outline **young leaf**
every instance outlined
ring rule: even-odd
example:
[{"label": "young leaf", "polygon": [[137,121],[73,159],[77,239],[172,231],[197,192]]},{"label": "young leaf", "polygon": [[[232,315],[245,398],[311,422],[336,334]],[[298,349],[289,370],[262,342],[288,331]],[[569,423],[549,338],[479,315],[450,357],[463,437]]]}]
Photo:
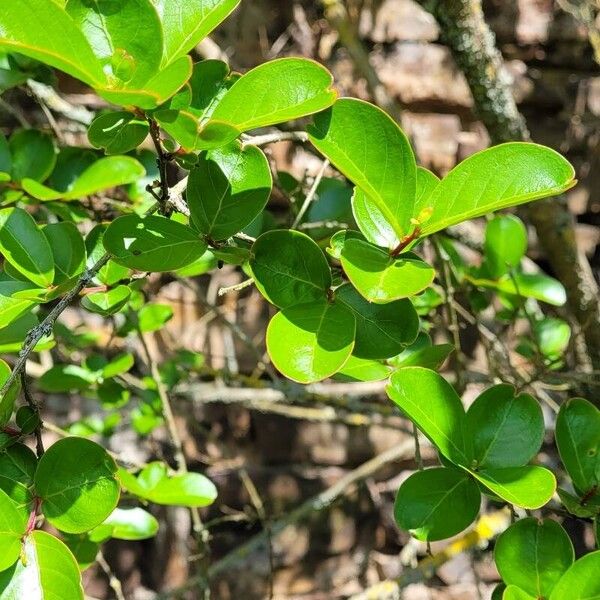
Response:
[{"label": "young leaf", "polygon": [[103,85],[106,81],[106,77],[87,40],[71,18],[57,3],[46,0],[12,0],[4,4],[0,17],[0,47],[38,60],[67,73],[92,86]]},{"label": "young leaf", "polygon": [[212,115],[212,119],[230,124],[242,132],[288,121],[319,112],[331,106],[338,95],[331,87],[334,80],[328,70],[316,62],[303,58],[282,58],[265,63],[253,69],[238,79],[219,101]]},{"label": "young leaf", "polygon": [[26,528],[26,519],[24,515],[19,512],[12,501],[6,493],[0,489],[0,572],[5,570],[12,566],[20,556],[21,548],[21,540]]},{"label": "young leaf", "polygon": [[324,299],[331,284],[331,272],[325,256],[315,242],[306,235],[292,230],[274,230],[261,235],[252,246],[252,257],[249,263],[257,288],[268,301],[282,309],[298,304]]},{"label": "young leaf", "polygon": [[142,508],[128,508],[124,509],[116,508],[103,523],[94,529],[89,533],[89,537],[92,541],[101,542],[110,538],[133,541],[147,539],[155,536],[159,528],[159,524],[155,517]]},{"label": "young leaf", "polygon": [[429,197],[417,203],[412,216],[416,218],[423,210],[431,209],[431,215],[421,228],[421,235],[429,235],[453,225],[494,211],[562,193],[575,185],[575,172],[570,163],[554,150],[533,143],[513,142],[495,146],[472,155],[453,169],[438,185]]},{"label": "young leaf", "polygon": [[409,348],[397,356],[392,358],[388,361],[393,367],[402,367],[415,366],[427,368],[435,371],[439,369],[454,349],[454,346],[450,344],[441,344],[437,345],[431,345],[415,349]]},{"label": "young leaf", "polygon": [[97,292],[84,296],[81,301],[82,307],[91,312],[106,316],[113,315],[122,309],[128,301],[131,295],[131,291],[128,286],[120,285],[105,292]]},{"label": "young leaf", "polygon": [[502,384],[489,388],[480,395],[469,408],[467,412],[466,423],[473,440],[473,459],[479,468],[494,468],[517,467],[526,465],[539,450],[544,438],[544,423],[542,411],[537,401],[531,396],[527,394],[516,395],[513,386]]},{"label": "young leaf", "polygon": [[355,356],[350,356],[342,368],[334,375],[334,379],[341,381],[345,381],[349,382],[356,381],[368,382],[373,381],[381,381],[386,379],[391,375],[392,369],[378,361],[359,358]]},{"label": "young leaf", "polygon": [[403,255],[399,258],[395,258],[385,251],[365,241],[351,238],[345,242],[341,255],[342,266],[350,281],[363,297],[370,302],[384,304],[413,296],[427,288],[432,282],[435,276],[434,269],[415,255]]},{"label": "young leaf", "polygon": [[[407,138],[394,121],[382,110],[368,103],[354,99],[341,99],[336,102],[332,108],[315,116],[314,123],[309,129],[310,141],[342,173],[369,199],[363,199],[359,191],[359,199],[353,202],[368,206],[357,220],[367,238],[385,242],[386,246],[410,233],[415,199],[417,173],[414,155]],[[371,203],[378,210],[369,215],[368,207]],[[390,234],[390,226],[396,238]]]},{"label": "young leaf", "polygon": [[433,371],[419,367],[405,367],[394,372],[386,389],[388,395],[409,418],[413,420],[438,449],[443,456],[455,464],[468,465],[471,452],[466,440],[465,412],[461,400],[452,387],[445,379]]},{"label": "young leaf", "polygon": [[87,439],[71,437],[60,440],[51,446],[40,460],[35,476],[35,489],[42,501],[42,510],[48,521],[58,529],[70,533],[82,533],[102,523],[115,508],[119,498],[119,486],[115,476],[117,466],[106,450],[97,444]]},{"label": "young leaf", "polygon": [[419,330],[419,319],[411,302],[406,299],[383,305],[368,303],[350,284],[345,284],[336,290],[336,298],[353,312],[356,322],[356,337],[353,355],[360,358],[377,359],[389,358],[398,354],[406,346],[415,340]]},{"label": "young leaf", "polygon": [[137,148],[145,139],[149,130],[149,126],[147,122],[139,119],[133,114],[127,111],[113,111],[101,115],[95,118],[88,130],[88,139],[94,147],[104,149],[106,154],[121,154]]},{"label": "young leaf", "polygon": [[596,551],[588,554],[575,561],[552,590],[549,600],[593,600],[600,596],[600,578],[597,576],[600,571],[600,551]]},{"label": "young leaf", "polygon": [[166,65],[186,54],[215,29],[239,4],[241,0],[152,0],[160,16],[164,33],[164,50],[162,64]]},{"label": "young leaf", "polygon": [[67,282],[78,276],[83,272],[86,262],[86,255],[85,244],[83,238],[74,224],[70,222],[47,224],[42,231],[47,240],[52,252],[54,263],[55,274],[53,284],[58,285]]},{"label": "young leaf", "polygon": [[457,469],[441,467],[414,472],[400,487],[395,500],[394,511],[395,520],[401,528],[408,531],[416,538],[423,541],[435,541],[451,537],[462,531],[474,521],[479,511],[481,498],[477,484],[465,473]]},{"label": "young leaf", "polygon": [[100,159],[84,170],[81,174],[67,190],[63,192],[55,190],[30,179],[24,179],[23,184],[23,189],[32,196],[43,201],[47,201],[59,199],[66,200],[75,200],[95,194],[100,191],[131,183],[145,175],[145,169],[137,160],[126,156],[112,156]]},{"label": "young leaf", "polygon": [[8,600],[14,599],[43,600],[54,598],[62,598],[72,600],[84,600],[84,596],[78,564],[66,545],[55,537],[43,531],[34,531],[24,539],[22,552],[24,557],[16,562],[10,569],[0,572],[0,598]]},{"label": "young leaf", "polygon": [[276,314],[269,323],[266,335],[266,343],[269,355],[275,367],[291,380],[306,384],[322,380],[334,374],[345,364],[352,352],[355,334],[355,320],[352,313],[340,303],[330,303],[324,300],[309,303],[293,305]]},{"label": "young leaf", "polygon": [[18,208],[7,208],[0,210],[0,250],[5,258],[16,270],[38,286],[44,288],[50,287],[54,279],[54,263],[51,249],[45,237],[38,227],[34,220],[25,210]]},{"label": "young leaf", "polygon": [[551,498],[556,488],[556,480],[552,472],[542,467],[527,465],[526,466],[494,469],[484,469],[470,473],[497,496],[514,505],[528,509],[536,509],[546,504]]},{"label": "young leaf", "polygon": [[508,585],[515,585],[536,598],[548,598],[557,582],[574,562],[574,549],[567,533],[558,523],[550,519],[540,520],[532,518],[527,518],[516,522],[500,535],[495,546],[494,556],[497,568],[504,582]]},{"label": "young leaf", "polygon": [[33,451],[23,444],[16,443],[0,453],[0,488],[10,499],[19,513],[25,520],[29,515],[34,498],[33,481],[37,465],[37,459]]},{"label": "young leaf", "polygon": [[498,278],[504,275],[519,265],[527,250],[527,231],[524,224],[518,217],[511,215],[499,215],[487,223],[485,233],[485,253],[486,263],[494,278]]},{"label": "young leaf", "polygon": [[133,214],[120,217],[110,224],[103,236],[103,243],[106,250],[118,264],[140,271],[162,272],[173,271],[191,263],[204,254],[208,245],[189,227],[160,216],[151,216],[143,218]]},{"label": "young leaf", "polygon": [[124,84],[130,88],[141,87],[158,71],[162,56],[162,30],[158,14],[149,0],[122,0],[118,3],[110,2],[89,2],[85,0],[68,0],[64,8],[86,37],[97,59],[102,65],[110,80],[111,87],[119,88]]},{"label": "young leaf", "polygon": [[12,159],[12,180],[17,181],[31,179],[41,182],[48,178],[56,164],[57,154],[53,140],[49,135],[35,129],[24,129],[17,132],[11,136],[9,143]]},{"label": "young leaf", "polygon": [[190,173],[186,195],[191,214],[191,226],[215,241],[229,238],[249,225],[264,208],[270,196],[272,185],[272,177],[268,162],[264,154],[259,148],[252,146],[242,147],[237,141],[230,145],[210,151],[200,156],[197,165]]},{"label": "young leaf", "polygon": [[593,404],[581,398],[575,398],[569,400],[562,405],[557,418],[555,436],[561,459],[576,488],[580,494],[585,494],[600,485],[600,412]]}]

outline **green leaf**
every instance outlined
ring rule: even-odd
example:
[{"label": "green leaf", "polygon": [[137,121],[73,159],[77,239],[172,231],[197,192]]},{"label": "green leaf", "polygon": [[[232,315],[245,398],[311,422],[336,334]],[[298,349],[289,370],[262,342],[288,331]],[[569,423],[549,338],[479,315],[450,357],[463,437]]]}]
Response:
[{"label": "green leaf", "polygon": [[208,245],[189,227],[160,216],[151,216],[143,218],[133,214],[120,217],[110,224],[103,236],[103,243],[106,250],[118,264],[140,271],[163,272],[172,271],[188,265],[204,254]]},{"label": "green leaf", "polygon": [[3,178],[9,177],[5,180],[10,181],[10,174],[12,171],[12,156],[10,147],[5,135],[0,132],[0,172]]},{"label": "green leaf", "polygon": [[137,313],[137,325],[141,332],[145,333],[160,330],[173,316],[173,309],[170,305],[152,303],[144,305]]},{"label": "green leaf", "polygon": [[574,549],[568,535],[558,523],[550,519],[540,520],[533,518],[527,518],[516,522],[500,535],[496,543],[494,554],[496,565],[502,578],[507,585],[515,585],[536,598],[548,598],[552,590],[560,578],[574,562]]},{"label": "green leaf", "polygon": [[580,518],[593,518],[600,514],[600,496],[596,494],[590,498],[582,499],[558,487],[557,493],[561,501],[568,512]]},{"label": "green leaf", "polygon": [[274,230],[261,235],[252,246],[252,257],[249,263],[257,288],[268,301],[282,309],[301,303],[324,299],[332,283],[330,270],[326,258],[315,242],[306,235],[292,230]]},{"label": "green leaf", "polygon": [[355,334],[355,320],[353,314],[343,305],[322,300],[310,303],[293,305],[276,314],[270,321],[266,335],[266,343],[270,358],[277,369],[291,380],[306,384],[322,380],[336,373],[348,359],[352,352]]},{"label": "green leaf", "polygon": [[442,377],[433,371],[419,367],[405,367],[394,372],[386,389],[388,395],[398,406],[424,433],[447,459],[457,464],[465,465],[469,464],[470,450],[467,445],[465,414],[461,400],[450,384]]},{"label": "green leaf", "polygon": [[66,545],[55,537],[43,531],[35,531],[25,538],[23,545],[23,559],[16,562],[11,568],[0,573],[0,600],[15,600],[19,599],[36,600],[62,599],[77,600],[83,600],[84,596],[78,564]]},{"label": "green leaf", "polygon": [[497,496],[510,503],[526,509],[537,509],[546,504],[551,498],[556,488],[556,480],[552,472],[542,467],[528,465],[524,466],[495,469],[483,469],[479,471],[471,471],[472,475]]},{"label": "green leaf", "polygon": [[561,358],[568,347],[571,337],[571,329],[568,323],[561,319],[545,317],[541,320],[536,322],[534,328],[534,334],[540,350],[544,357],[550,360],[557,360]]},{"label": "green leaf", "polygon": [[100,543],[92,542],[86,534],[63,534],[63,541],[73,555],[78,564],[80,570],[83,571],[87,569],[95,563],[100,546]]},{"label": "green leaf", "polygon": [[57,161],[57,152],[52,138],[47,134],[35,129],[25,129],[17,132],[11,136],[9,144],[12,157],[12,180],[17,181],[32,179],[38,181],[44,181],[51,173]]},{"label": "green leaf", "polygon": [[21,548],[21,540],[26,528],[26,518],[19,512],[10,498],[4,491],[0,490],[0,572],[5,570],[12,566],[20,556]]},{"label": "green leaf", "polygon": [[[107,224],[97,224],[91,231],[86,238],[87,262],[88,269],[92,267],[105,253],[103,242],[104,233],[107,228]],[[97,274],[98,281],[108,286],[112,286],[124,279],[130,277],[130,270],[110,260]]]},{"label": "green leaf", "polygon": [[191,214],[191,226],[215,241],[226,239],[241,231],[259,215],[266,205],[270,195],[272,186],[272,178],[269,164],[264,154],[259,148],[252,146],[243,147],[236,141],[231,145],[213,150],[201,155],[196,166],[189,175],[186,197]]},{"label": "green leaf", "polygon": [[129,287],[124,285],[120,285],[105,292],[97,292],[88,294],[82,298],[81,303],[82,307],[91,312],[106,316],[113,315],[122,309],[127,303],[131,295],[131,291]]},{"label": "green leaf", "polygon": [[555,433],[556,441],[561,459],[577,490],[583,495],[600,485],[600,411],[592,404],[583,398],[575,398],[569,400],[562,405],[558,414]]},{"label": "green leaf", "polygon": [[215,29],[239,4],[241,0],[152,0],[160,16],[164,33],[164,50],[162,64],[165,65],[186,54]]},{"label": "green leaf", "polygon": [[[14,409],[15,402],[20,390],[20,384],[17,380],[10,388],[0,399],[0,428],[4,427],[11,417]],[[0,388],[7,382],[11,374],[11,370],[8,364],[4,360],[0,359]],[[3,475],[0,471],[0,477]]]},{"label": "green leaf", "polygon": [[41,288],[47,288],[51,286],[54,279],[54,266],[52,252],[49,244],[32,217],[25,210],[18,208],[8,208],[0,210],[0,249],[5,259],[21,274]]},{"label": "green leaf", "polygon": [[217,490],[213,483],[206,477],[198,473],[168,476],[166,466],[162,463],[155,462],[150,464],[143,469],[137,478],[123,469],[120,469],[118,474],[122,487],[136,496],[157,504],[196,507],[203,507],[212,504],[217,496]]},{"label": "green leaf", "polygon": [[[29,331],[39,324],[38,318],[31,312],[24,314],[9,325],[0,329],[0,353],[18,353],[22,347],[24,341]],[[50,349],[54,344],[51,336],[44,336],[36,345],[34,349],[37,352]]]},{"label": "green leaf", "polygon": [[95,57],[89,44],[84,36],[73,21],[57,3],[46,0],[14,0],[4,6],[0,16],[0,48],[19,53],[38,60],[67,73],[92,86],[101,85],[107,81],[101,65]]},{"label": "green leaf", "polygon": [[28,284],[20,281],[14,281],[9,280],[5,281],[0,281],[0,328],[6,327],[21,316],[35,304],[35,301],[25,298],[17,298],[13,295],[19,291],[30,289],[32,284]]},{"label": "green leaf", "polygon": [[597,576],[600,571],[600,551],[596,551],[588,554],[577,560],[567,571],[553,589],[551,594],[549,600],[594,600],[600,596],[600,578]]},{"label": "green leaf", "polygon": [[408,531],[416,538],[423,541],[434,541],[448,538],[459,533],[472,523],[479,512],[481,496],[477,485],[467,474],[456,469],[441,467],[414,472],[400,487],[395,500],[394,511],[395,520],[401,528]]},{"label": "green leaf", "polygon": [[365,241],[350,238],[345,242],[341,256],[342,266],[351,283],[369,302],[383,304],[410,297],[426,289],[432,282],[435,276],[434,269],[415,255],[403,255],[399,258],[392,257],[385,251]]},{"label": "green leaf", "polygon": [[454,351],[454,346],[450,344],[441,344],[418,348],[414,350],[407,348],[404,352],[389,360],[390,364],[395,367],[402,367],[415,366],[422,367],[433,370],[438,370],[448,357]]},{"label": "green leaf", "polygon": [[121,154],[137,148],[145,139],[149,130],[149,126],[147,122],[139,119],[133,114],[127,111],[116,111],[103,114],[95,118],[88,130],[88,138],[93,147],[103,148],[107,154]]},{"label": "green leaf", "polygon": [[527,231],[524,224],[518,217],[511,215],[499,215],[488,222],[486,226],[484,244],[486,263],[491,272],[492,277],[497,279],[519,265],[527,250]]},{"label": "green leaf", "polygon": [[352,311],[356,320],[356,337],[353,355],[360,358],[383,359],[397,355],[403,348],[415,340],[419,330],[419,319],[411,302],[405,299],[382,305],[367,302],[351,285],[345,284],[336,290],[335,294],[336,298]]},{"label": "green leaf", "polygon": [[59,285],[75,278],[81,274],[85,268],[86,262],[86,253],[85,244],[83,238],[74,224],[70,222],[63,222],[46,225],[41,231],[46,238],[51,249],[53,255],[55,274],[53,281],[54,285]]},{"label": "green leaf", "polygon": [[126,373],[133,367],[135,360],[133,354],[129,353],[122,353],[111,359],[102,369],[102,377],[106,379],[111,378]]},{"label": "green leaf", "polygon": [[162,56],[162,27],[157,13],[149,0],[122,0],[118,2],[90,2],[86,0],[68,0],[65,9],[87,39],[97,59],[102,65],[111,87],[120,88],[124,84],[130,88],[141,87],[158,71]]},{"label": "green leaf", "polygon": [[23,180],[23,189],[32,196],[43,201],[47,201],[59,199],[66,200],[77,200],[97,193],[101,191],[135,182],[139,178],[145,176],[145,169],[137,160],[126,156],[112,156],[100,159],[85,169],[69,188],[68,190],[63,192],[53,189],[29,179]]},{"label": "green leaf", "polygon": [[60,440],[51,446],[41,458],[35,476],[35,488],[42,501],[42,510],[48,521],[58,529],[70,533],[82,533],[102,523],[115,508],[119,498],[119,486],[115,476],[117,466],[106,450],[97,444],[87,439],[71,437]]},{"label": "green leaf", "polygon": [[359,358],[355,356],[350,356],[342,368],[335,374],[334,378],[339,381],[361,381],[365,382],[376,381],[381,381],[387,379],[391,373],[391,368],[377,361]]},{"label": "green leaf", "polygon": [[46,392],[55,393],[86,390],[96,381],[96,377],[93,373],[86,369],[75,365],[61,365],[60,364],[52,367],[41,376],[38,381],[38,385],[41,390]]},{"label": "green leaf", "polygon": [[219,60],[204,60],[194,64],[192,76],[189,81],[191,92],[188,110],[202,122],[206,121],[212,114],[218,102],[232,85],[234,81],[229,76],[230,72],[230,68],[228,64]]},{"label": "green leaf", "polygon": [[34,498],[33,481],[37,465],[37,459],[33,451],[21,443],[16,443],[0,453],[0,489],[8,496],[24,519],[28,518]]},{"label": "green leaf", "polygon": [[285,122],[319,112],[331,106],[338,95],[331,87],[334,80],[328,70],[316,62],[303,58],[283,58],[264,63],[253,69],[238,79],[219,101],[212,115],[212,119],[230,124],[242,132]]},{"label": "green leaf", "polygon": [[510,585],[505,588],[503,593],[501,597],[502,600],[537,600],[516,586]]},{"label": "green leaf", "polygon": [[397,125],[385,112],[371,104],[355,99],[340,99],[330,109],[317,115],[314,120],[314,125],[309,128],[310,141],[342,173],[359,188],[353,202],[355,215],[359,214],[357,221],[367,238],[393,246],[396,240],[410,233],[416,190],[417,173],[414,155],[407,138]]},{"label": "green leaf", "polygon": [[480,395],[469,408],[467,412],[466,423],[473,440],[473,459],[478,467],[489,468],[519,467],[527,464],[540,449],[544,435],[544,421],[542,411],[537,401],[528,394],[516,394],[512,385],[502,384],[489,388]]},{"label": "green leaf", "polygon": [[431,209],[431,215],[421,228],[421,235],[429,235],[453,225],[494,211],[562,193],[575,185],[575,171],[567,160],[550,148],[530,143],[512,142],[493,147],[474,154],[454,168],[438,185],[429,197],[422,200],[416,205],[412,216],[416,217],[423,210]]},{"label": "green leaf", "polygon": [[89,537],[92,541],[101,542],[111,538],[132,541],[144,540],[155,536],[159,528],[159,524],[155,517],[142,508],[128,508],[124,509],[116,508],[103,523],[89,533]]}]

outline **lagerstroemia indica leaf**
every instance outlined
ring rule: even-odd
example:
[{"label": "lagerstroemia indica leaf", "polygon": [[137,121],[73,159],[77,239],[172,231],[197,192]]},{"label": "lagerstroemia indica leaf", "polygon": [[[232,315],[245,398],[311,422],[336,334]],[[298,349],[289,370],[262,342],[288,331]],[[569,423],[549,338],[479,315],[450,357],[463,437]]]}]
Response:
[{"label": "lagerstroemia indica leaf", "polygon": [[103,522],[115,508],[119,498],[119,486],[115,476],[117,469],[115,462],[101,446],[87,439],[71,437],[63,439],[53,444],[41,458],[35,476],[35,491],[42,500],[42,510],[48,521],[58,529],[70,533],[79,533],[89,530]]},{"label": "lagerstroemia indica leaf", "polygon": [[104,233],[103,243],[106,250],[118,264],[141,271],[163,272],[176,270],[191,263],[203,255],[207,248],[207,244],[191,228],[161,216],[151,216],[143,218],[136,215],[127,215],[114,220]]},{"label": "lagerstroemia indica leaf", "polygon": [[35,129],[25,129],[16,132],[11,137],[9,143],[12,161],[12,179],[16,181],[31,179],[42,182],[50,175],[57,161],[57,154],[54,142],[51,136]]},{"label": "lagerstroemia indica leaf", "polygon": [[252,256],[249,263],[257,288],[268,301],[282,309],[298,304],[324,299],[332,282],[330,269],[324,254],[315,242],[305,234],[291,230],[274,230],[261,235],[252,246]]},{"label": "lagerstroemia indica leaf", "polygon": [[203,234],[214,240],[220,240],[229,238],[251,223],[264,208],[270,195],[272,184],[272,178],[268,162],[264,154],[259,148],[252,146],[242,147],[237,141],[228,146],[216,149],[200,155],[197,165],[190,173],[186,196],[191,215],[191,225]]},{"label": "lagerstroemia indica leaf", "polygon": [[[10,419],[12,415],[16,398],[20,390],[20,384],[18,380],[11,387],[0,399],[0,427],[3,427]],[[0,388],[4,385],[11,375],[11,370],[8,364],[4,360],[0,359]]]},{"label": "lagerstroemia indica leaf", "polygon": [[133,114],[127,111],[112,111],[96,117],[88,129],[88,139],[93,146],[105,149],[106,154],[121,154],[134,149],[142,143],[148,134],[149,126],[147,122],[139,119]]},{"label": "lagerstroemia indica leaf", "polygon": [[93,541],[101,542],[110,538],[133,541],[147,539],[153,537],[158,532],[159,526],[157,519],[144,509],[137,507],[135,508],[116,508],[103,523],[89,533],[89,538]]},{"label": "lagerstroemia indica leaf", "polygon": [[81,274],[85,268],[86,260],[86,252],[84,240],[74,224],[70,222],[61,222],[49,224],[42,228],[42,232],[49,244],[52,252],[54,264],[55,274],[53,284],[59,285],[71,280]]},{"label": "lagerstroemia indica leaf", "polygon": [[33,481],[37,465],[37,459],[33,451],[23,444],[18,443],[11,446],[0,453],[0,489],[6,493],[24,519],[28,518],[32,505],[34,496]]},{"label": "lagerstroemia indica leaf", "polygon": [[486,263],[493,277],[500,277],[519,265],[527,250],[527,231],[522,221],[514,215],[499,215],[487,223],[485,233],[485,253]]},{"label": "lagerstroemia indica leaf", "polygon": [[600,578],[597,576],[600,571],[600,551],[595,551],[584,556],[573,563],[553,589],[551,594],[549,600],[592,600],[600,595]]},{"label": "lagerstroemia indica leaf", "polygon": [[266,338],[267,349],[274,366],[286,376],[294,381],[307,384],[325,379],[341,369],[350,356],[354,345],[356,323],[352,312],[341,303],[330,303],[325,299],[314,302],[290,306],[275,315],[271,320],[267,329]]},{"label": "lagerstroemia indica leaf", "polygon": [[0,572],[7,569],[16,562],[20,555],[21,549],[21,540],[26,528],[26,519],[24,515],[20,513],[8,495],[0,488]]}]

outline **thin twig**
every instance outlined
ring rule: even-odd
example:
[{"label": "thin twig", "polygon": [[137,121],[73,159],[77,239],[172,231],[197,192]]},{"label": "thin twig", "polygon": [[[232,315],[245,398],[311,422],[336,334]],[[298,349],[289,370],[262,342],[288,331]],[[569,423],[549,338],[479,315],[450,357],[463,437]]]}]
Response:
[{"label": "thin twig", "polygon": [[307,133],[303,131],[293,131],[291,132],[279,131],[267,134],[255,136],[244,135],[242,138],[243,146],[253,145],[251,146],[261,146],[284,141],[289,141],[306,142],[309,138]]},{"label": "thin twig", "polygon": [[38,404],[37,404],[29,390],[27,382],[25,370],[23,370],[20,375],[21,381],[21,387],[26,401],[30,409],[36,414],[38,421],[37,425],[33,433],[36,439],[36,452],[38,459],[41,458],[45,451],[41,432],[43,425]]},{"label": "thin twig", "polygon": [[316,176],[310,189],[292,225],[292,229],[297,229],[304,216],[313,200],[315,199],[318,188],[324,176],[325,172],[330,165],[330,161],[326,159]]},{"label": "thin twig", "polygon": [[254,282],[254,278],[249,278],[237,284],[230,286],[219,288],[217,295],[220,297],[232,292],[240,291],[246,288],[251,286]]},{"label": "thin twig", "polygon": [[109,565],[101,551],[99,551],[96,557],[96,560],[107,577],[109,581],[109,584],[114,593],[117,600],[126,600],[125,596],[123,592],[122,585],[120,581],[116,576]]}]

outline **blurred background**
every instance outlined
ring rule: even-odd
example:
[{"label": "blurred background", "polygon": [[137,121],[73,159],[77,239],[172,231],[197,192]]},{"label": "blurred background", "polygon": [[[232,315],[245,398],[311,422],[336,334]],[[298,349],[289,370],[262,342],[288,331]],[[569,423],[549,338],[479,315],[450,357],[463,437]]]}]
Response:
[{"label": "blurred background", "polygon": [[[210,537],[206,544],[195,544],[187,509],[152,509],[162,524],[157,538],[141,542],[109,542],[104,554],[128,599],[206,598],[197,585],[208,564],[212,597],[221,600],[380,598],[467,600],[489,598],[498,578],[488,541],[508,523],[509,516],[498,507],[488,506],[487,517],[466,537],[434,544],[430,551],[396,528],[391,510],[398,484],[416,468],[412,432],[386,399],[381,384],[327,382],[302,389],[282,384],[265,362],[263,337],[270,310],[252,286],[219,296],[218,290],[241,283],[246,278],[240,270],[228,266],[184,282],[157,277],[148,282],[157,302],[171,307],[167,325],[152,336],[151,352],[171,375],[176,415],[190,469],[206,473],[219,487],[218,501],[202,515]],[[377,101],[399,120],[415,146],[419,162],[442,176],[459,161],[490,144],[490,135],[475,115],[471,92],[449,49],[439,41],[440,30],[435,18],[414,0],[312,1],[243,0],[239,9],[197,50],[198,58],[224,58],[242,72],[269,59],[293,55],[310,57],[330,67],[339,93]],[[576,240],[598,279],[600,262],[600,6],[593,0],[484,0],[484,11],[505,60],[510,86],[534,140],[563,152],[577,168],[579,185],[567,194],[568,208],[576,220]],[[107,430],[106,414],[97,401],[81,396],[48,395],[44,414],[59,427],[99,435],[112,450],[134,463],[158,457],[172,461],[172,453],[159,417],[135,399],[119,411],[122,419]],[[301,143],[283,142],[268,147],[268,155],[280,181],[269,208],[274,222],[285,214],[295,195],[305,194],[322,165],[321,159]],[[489,380],[490,349],[481,343],[473,323],[461,318],[460,336],[467,361],[466,400],[474,398]],[[13,90],[0,109],[3,128],[10,132],[21,114],[43,121],[39,106],[29,95]],[[84,323],[98,334],[99,348],[112,339],[110,322],[71,310],[64,317],[65,330],[77,333]],[[73,107],[92,112],[103,107],[98,99],[70,79],[60,79],[60,94]],[[103,570],[94,566],[83,574],[87,592],[94,598],[115,598],[115,590]],[[58,127],[70,144],[86,145],[85,128],[57,112]],[[549,274],[555,274],[531,227],[529,258]],[[590,530],[567,518],[565,523],[582,552],[593,544]],[[468,248],[481,244],[482,224],[466,227],[466,260],[479,260]],[[448,341],[441,309],[432,309],[432,337],[440,342]],[[487,327],[504,334],[510,347],[520,331],[509,331],[491,315]],[[572,346],[565,353],[564,370],[576,373],[579,365]],[[572,390],[568,381],[561,389],[544,388],[544,392],[564,400]],[[435,463],[433,450],[422,445],[424,464]],[[349,190],[335,191],[347,214]],[[528,361],[511,350],[514,363],[526,370]],[[53,359],[42,355],[42,367],[47,368]],[[557,315],[569,320],[566,309],[556,309]],[[192,359],[181,350],[202,353]],[[123,426],[133,420],[136,430]]]}]

